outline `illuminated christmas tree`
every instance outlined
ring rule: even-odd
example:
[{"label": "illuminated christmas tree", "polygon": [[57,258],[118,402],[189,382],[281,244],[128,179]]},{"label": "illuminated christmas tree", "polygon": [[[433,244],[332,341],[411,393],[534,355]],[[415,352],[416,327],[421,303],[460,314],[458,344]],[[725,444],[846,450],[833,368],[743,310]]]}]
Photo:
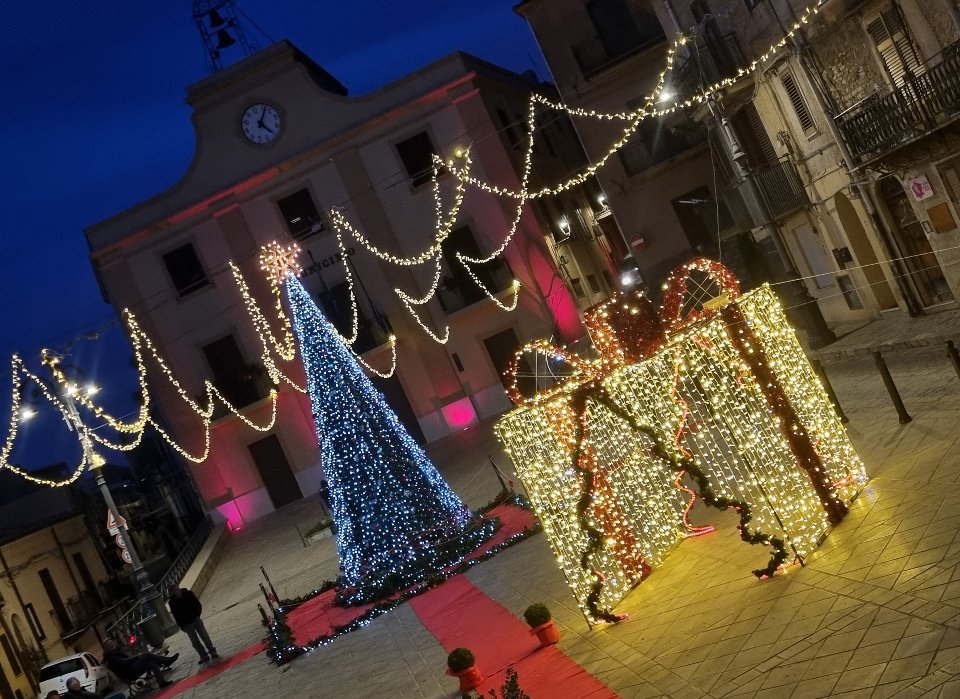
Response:
[{"label": "illuminated christmas tree", "polygon": [[305,366],[324,473],[329,486],[343,580],[350,602],[369,599],[416,583],[442,567],[456,563],[492,533],[492,521],[475,522],[469,510],[445,482],[420,446],[414,441],[296,276],[288,275],[285,283],[293,324]]}]

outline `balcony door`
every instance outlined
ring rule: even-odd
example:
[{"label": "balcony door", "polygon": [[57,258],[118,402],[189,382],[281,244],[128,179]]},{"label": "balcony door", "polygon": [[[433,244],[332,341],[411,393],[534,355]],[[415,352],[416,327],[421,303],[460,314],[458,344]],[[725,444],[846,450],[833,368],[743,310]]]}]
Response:
[{"label": "balcony door", "polygon": [[890,213],[894,224],[893,231],[901,254],[904,258],[903,263],[917,291],[921,303],[925,308],[953,301],[954,297],[945,278],[922,225],[918,220],[907,195],[898,179],[892,175],[880,180],[879,190],[882,198]]}]

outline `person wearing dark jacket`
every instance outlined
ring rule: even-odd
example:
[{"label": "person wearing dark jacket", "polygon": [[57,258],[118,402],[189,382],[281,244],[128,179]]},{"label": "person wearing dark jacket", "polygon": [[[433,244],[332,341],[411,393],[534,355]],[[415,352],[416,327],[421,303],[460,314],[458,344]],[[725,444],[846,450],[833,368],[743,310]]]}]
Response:
[{"label": "person wearing dark jacket", "polygon": [[130,655],[122,651],[114,639],[108,638],[103,642],[104,656],[104,665],[122,680],[130,684],[144,674],[149,674],[156,679],[160,688],[173,684],[163,678],[162,673],[179,658],[179,653],[166,657],[150,653],[143,653],[135,655]]},{"label": "person wearing dark jacket", "polygon": [[186,633],[194,648],[200,656],[199,663],[203,664],[219,657],[218,653],[211,640],[201,618],[202,606],[198,598],[189,590],[172,585],[168,604],[175,621],[181,630]]}]

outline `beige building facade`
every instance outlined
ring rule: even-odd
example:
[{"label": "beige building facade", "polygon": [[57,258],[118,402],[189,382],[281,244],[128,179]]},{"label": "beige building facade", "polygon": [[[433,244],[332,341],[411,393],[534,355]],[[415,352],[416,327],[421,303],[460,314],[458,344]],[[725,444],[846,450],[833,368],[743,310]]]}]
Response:
[{"label": "beige building facade", "polygon": [[[412,434],[423,442],[436,440],[509,408],[501,372],[519,344],[543,336],[567,343],[583,335],[578,312],[614,287],[615,256],[599,223],[604,206],[585,189],[571,200],[569,212],[525,205],[515,239],[494,261],[476,266],[474,278],[457,259],[456,253],[478,258],[500,248],[516,212],[512,203],[476,189],[467,189],[460,215],[440,256],[441,277],[435,298],[416,309],[421,322],[446,344],[434,341],[396,295],[397,287],[416,299],[430,290],[436,263],[401,267],[376,256],[358,239],[346,234],[341,250],[330,214],[336,208],[370,243],[393,257],[413,256],[428,247],[437,230],[431,159],[469,146],[476,177],[513,189],[519,188],[527,98],[536,81],[457,53],[368,95],[353,97],[333,78],[288,42],[280,42],[188,88],[197,142],[195,159],[182,179],[169,190],[87,230],[93,264],[108,300],[119,310],[130,308],[190,395],[201,394],[204,379],[210,379],[252,422],[269,421],[268,379],[260,362],[262,347],[226,264],[232,260],[240,266],[263,308],[274,305],[256,260],[261,246],[272,241],[302,245],[303,282],[336,326],[349,336],[354,310],[347,273],[352,277],[359,331],[353,347],[372,368],[389,369],[389,334],[398,337],[396,375],[373,379]],[[308,396],[280,386],[276,427],[263,435],[222,409],[213,424],[211,454],[192,470],[203,498],[235,524],[254,519],[302,496],[316,494],[322,475]],[[178,442],[194,453],[204,445],[199,419],[173,387],[151,368],[152,388]],[[589,230],[563,235],[549,226],[589,207]],[[457,180],[443,171],[438,178],[444,208],[453,200]],[[505,312],[481,290],[478,281],[504,306],[513,299],[513,279],[521,283],[516,310]],[[562,160],[563,150],[543,144],[537,148],[545,162]],[[298,362],[287,368],[299,382],[304,379]],[[591,293],[575,294],[574,279]],[[553,133],[558,143],[573,134]]]},{"label": "beige building facade", "polygon": [[[103,612],[115,604],[106,586],[109,575],[82,515],[66,513],[48,524],[32,527],[28,533],[17,533],[0,542],[0,668],[4,672],[0,684],[0,697],[33,697],[38,684],[37,671],[46,661],[83,651],[97,651],[105,624]],[[16,509],[33,507],[32,518],[36,520],[37,506],[50,507],[50,493],[36,493],[2,508],[4,521],[24,521]]]}]

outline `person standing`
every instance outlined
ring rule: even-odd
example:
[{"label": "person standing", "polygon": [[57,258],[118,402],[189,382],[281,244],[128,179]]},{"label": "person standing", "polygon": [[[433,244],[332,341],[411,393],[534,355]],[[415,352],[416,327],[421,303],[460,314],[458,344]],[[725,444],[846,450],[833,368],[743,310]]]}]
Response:
[{"label": "person standing", "polygon": [[210,638],[201,618],[202,606],[198,598],[190,590],[171,585],[171,591],[169,601],[169,608],[179,628],[186,633],[194,648],[200,656],[199,663],[203,664],[212,659],[217,659],[219,655]]}]

